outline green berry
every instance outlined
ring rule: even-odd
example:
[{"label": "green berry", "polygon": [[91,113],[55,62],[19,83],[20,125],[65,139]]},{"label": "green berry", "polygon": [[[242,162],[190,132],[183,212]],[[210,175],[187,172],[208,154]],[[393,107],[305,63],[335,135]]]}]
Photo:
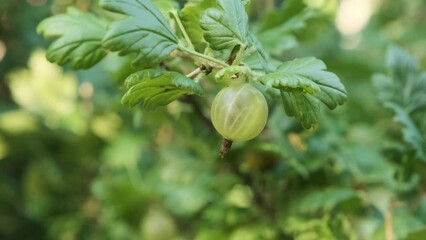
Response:
[{"label": "green berry", "polygon": [[268,107],[265,98],[261,92],[251,85],[247,83],[239,83],[222,89],[216,96],[213,101],[211,109],[211,118],[213,125],[218,132],[226,139],[234,141],[246,141],[252,139],[261,133],[266,124],[268,116]]}]

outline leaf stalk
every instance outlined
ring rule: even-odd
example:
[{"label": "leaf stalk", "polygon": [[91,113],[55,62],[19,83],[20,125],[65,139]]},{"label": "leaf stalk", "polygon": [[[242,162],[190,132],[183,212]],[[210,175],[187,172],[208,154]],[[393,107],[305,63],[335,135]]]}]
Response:
[{"label": "leaf stalk", "polygon": [[183,24],[177,11],[175,10],[173,11],[171,11],[171,13],[177,24],[185,39],[188,45],[191,50],[195,50],[194,46]]},{"label": "leaf stalk", "polygon": [[195,51],[196,50],[192,50],[181,45],[177,45],[179,46],[177,48],[181,51],[188,54],[198,57],[216,65],[223,67],[227,67],[228,65],[228,64],[222,61],[206,55]]}]

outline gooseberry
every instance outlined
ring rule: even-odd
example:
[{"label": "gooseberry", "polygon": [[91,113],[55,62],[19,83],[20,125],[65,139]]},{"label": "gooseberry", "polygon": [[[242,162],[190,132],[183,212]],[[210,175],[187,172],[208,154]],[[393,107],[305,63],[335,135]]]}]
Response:
[{"label": "gooseberry", "polygon": [[214,98],[211,109],[211,119],[214,127],[223,137],[225,139],[233,141],[246,141],[252,139],[261,133],[266,124],[268,115],[268,108],[267,103],[263,94],[249,83],[237,83],[227,87],[223,88]]}]

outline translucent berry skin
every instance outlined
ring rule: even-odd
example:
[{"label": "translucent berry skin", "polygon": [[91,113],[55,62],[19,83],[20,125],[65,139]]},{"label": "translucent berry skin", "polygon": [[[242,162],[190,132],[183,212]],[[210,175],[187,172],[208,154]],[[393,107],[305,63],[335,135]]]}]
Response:
[{"label": "translucent berry skin", "polygon": [[234,141],[246,141],[252,139],[261,133],[266,124],[268,116],[268,107],[265,98],[261,92],[248,83],[240,83],[222,89],[216,96],[213,101],[211,109],[211,118],[213,125],[218,132],[226,139]]}]

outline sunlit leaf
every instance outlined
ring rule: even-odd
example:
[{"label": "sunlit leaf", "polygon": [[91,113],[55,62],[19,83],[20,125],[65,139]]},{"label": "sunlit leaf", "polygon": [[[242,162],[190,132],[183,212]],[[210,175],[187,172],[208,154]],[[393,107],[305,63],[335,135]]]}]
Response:
[{"label": "sunlit leaf", "polygon": [[108,23],[104,20],[90,13],[85,13],[75,8],[71,7],[67,9],[67,13],[51,17],[44,20],[38,25],[37,30],[40,33],[46,38],[52,39],[56,39],[48,48],[46,56],[49,61],[62,65],[71,62],[72,67],[75,69],[88,68],[99,62],[107,53],[101,44],[102,39],[105,35]]},{"label": "sunlit leaf", "polygon": [[44,117],[51,124],[57,124],[62,119],[70,119],[72,115],[75,111],[77,106],[77,79],[72,75],[68,74],[64,74],[60,67],[50,63],[45,58],[45,52],[41,51],[35,51],[31,57],[27,69],[23,69],[12,72],[8,75],[9,82],[12,95],[15,102],[28,111]]}]

